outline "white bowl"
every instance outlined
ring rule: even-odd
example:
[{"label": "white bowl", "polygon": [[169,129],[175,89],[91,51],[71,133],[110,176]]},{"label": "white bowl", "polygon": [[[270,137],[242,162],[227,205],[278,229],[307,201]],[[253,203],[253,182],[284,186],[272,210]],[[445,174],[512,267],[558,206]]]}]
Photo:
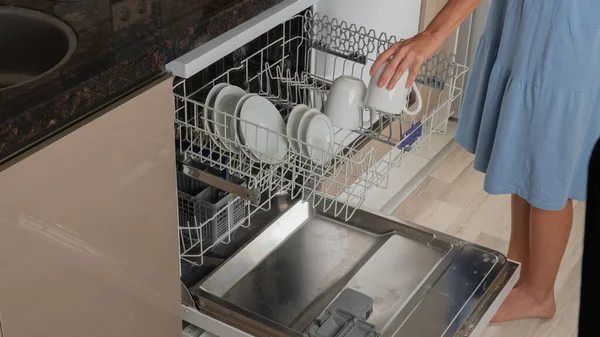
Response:
[{"label": "white bowl", "polygon": [[414,82],[412,88],[415,93],[417,100],[417,107],[413,110],[409,110],[406,105],[410,89],[405,87],[409,74],[408,70],[403,74],[395,87],[391,90],[387,89],[387,83],[382,89],[377,85],[382,74],[389,62],[385,62],[378,71],[376,75],[371,78],[365,100],[366,107],[379,111],[395,115],[401,115],[403,112],[409,115],[417,115],[421,109],[422,105],[422,99],[419,90]]},{"label": "white bowl", "polygon": [[345,129],[351,130],[355,130],[359,129],[362,123],[362,111],[367,88],[361,79],[344,75],[335,79],[329,92],[327,100],[325,104],[324,113],[329,119],[334,126]]}]

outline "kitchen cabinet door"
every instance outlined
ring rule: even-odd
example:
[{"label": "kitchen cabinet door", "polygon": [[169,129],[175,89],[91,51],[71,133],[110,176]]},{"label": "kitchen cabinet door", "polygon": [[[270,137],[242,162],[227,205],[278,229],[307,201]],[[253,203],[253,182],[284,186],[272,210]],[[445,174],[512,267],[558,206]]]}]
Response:
[{"label": "kitchen cabinet door", "polygon": [[10,337],[53,336],[59,337],[154,336],[175,336],[181,333],[175,161],[174,146],[172,79],[156,85],[103,115],[0,172],[0,313],[4,335]]}]

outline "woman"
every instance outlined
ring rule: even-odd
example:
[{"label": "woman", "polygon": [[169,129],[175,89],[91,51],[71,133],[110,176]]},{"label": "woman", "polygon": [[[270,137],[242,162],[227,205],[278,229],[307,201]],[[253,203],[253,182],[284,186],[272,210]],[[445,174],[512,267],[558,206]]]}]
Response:
[{"label": "woman", "polygon": [[[511,194],[511,232],[508,257],[522,263],[521,279],[495,315],[494,322],[500,322],[528,318],[552,318],[555,312],[554,284],[570,233],[573,217],[572,200],[584,200],[586,194],[587,166],[594,145],[600,133],[600,0],[492,0],[486,28],[480,41],[465,93],[456,139],[467,150],[475,154],[475,169],[486,173],[484,188],[490,194]],[[479,4],[481,0],[449,0],[425,31],[405,41],[396,44],[379,56],[372,68],[373,75],[385,61],[390,60],[378,85],[393,88],[406,70],[411,68],[407,88],[416,79],[420,65],[437,50],[442,43]]]}]

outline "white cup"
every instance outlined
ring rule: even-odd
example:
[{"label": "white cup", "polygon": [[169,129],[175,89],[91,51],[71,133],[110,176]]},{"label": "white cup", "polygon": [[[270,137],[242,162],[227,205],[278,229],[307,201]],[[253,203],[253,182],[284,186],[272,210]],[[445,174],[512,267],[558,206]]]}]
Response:
[{"label": "white cup", "polygon": [[414,110],[409,110],[407,106],[407,101],[409,93],[409,88],[406,88],[406,84],[409,74],[408,69],[401,77],[394,89],[390,90],[387,89],[387,83],[382,89],[378,85],[379,80],[388,63],[386,61],[380,68],[375,76],[371,78],[365,100],[365,106],[372,109],[382,112],[398,115],[403,112],[409,115],[414,115],[418,114],[422,107],[422,98],[417,85],[413,83],[412,88],[416,96],[416,106]]},{"label": "white cup", "polygon": [[333,125],[340,128],[351,130],[356,130],[360,128],[362,123],[362,113],[364,101],[367,90],[366,86],[363,81],[357,78],[349,76],[341,76],[334,80],[330,89],[324,109],[324,113],[330,120]]}]

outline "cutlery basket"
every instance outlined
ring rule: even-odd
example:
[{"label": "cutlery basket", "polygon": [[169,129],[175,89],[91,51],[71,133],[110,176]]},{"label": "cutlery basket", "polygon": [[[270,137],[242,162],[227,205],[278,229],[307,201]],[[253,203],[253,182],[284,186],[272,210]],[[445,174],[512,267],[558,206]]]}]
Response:
[{"label": "cutlery basket", "polygon": [[231,194],[225,192],[190,177],[180,172],[177,172],[178,204],[178,219],[181,236],[189,241],[193,244],[201,240],[203,244],[211,245],[223,240],[226,235],[233,228],[240,225],[246,218],[246,210],[244,201]]}]

